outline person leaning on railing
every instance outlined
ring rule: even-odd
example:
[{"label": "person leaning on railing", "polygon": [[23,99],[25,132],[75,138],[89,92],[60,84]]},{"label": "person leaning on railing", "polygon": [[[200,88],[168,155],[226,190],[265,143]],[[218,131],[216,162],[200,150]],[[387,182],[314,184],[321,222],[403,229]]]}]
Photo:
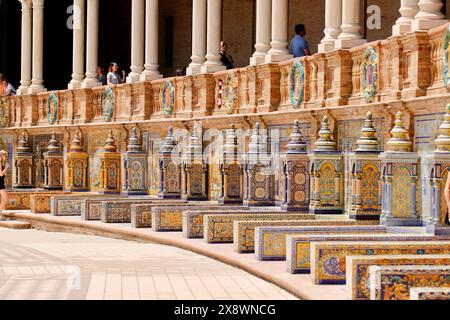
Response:
[{"label": "person leaning on railing", "polygon": [[0,73],[0,97],[12,96],[16,94],[16,91],[14,87],[8,81],[4,75]]}]

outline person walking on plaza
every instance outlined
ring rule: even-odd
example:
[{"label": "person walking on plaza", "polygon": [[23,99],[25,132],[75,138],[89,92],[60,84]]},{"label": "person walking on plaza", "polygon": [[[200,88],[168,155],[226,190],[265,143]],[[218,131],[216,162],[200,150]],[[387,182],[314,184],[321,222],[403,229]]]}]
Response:
[{"label": "person walking on plaza", "polygon": [[299,24],[295,26],[295,31],[296,35],[292,40],[290,46],[290,52],[294,57],[295,58],[303,57],[304,56],[308,56],[311,54],[309,48],[308,44],[305,38],[304,38],[306,34],[306,29],[304,25],[303,24]]},{"label": "person walking on plaza", "polygon": [[0,73],[0,97],[12,96],[16,94],[16,90],[15,89],[8,81],[4,75]]},{"label": "person walking on plaza", "polygon": [[227,43],[224,41],[223,40],[220,44],[220,49],[221,61],[226,68],[227,70],[232,69],[234,68],[234,64],[233,59],[231,55],[227,55]]},{"label": "person walking on plaza", "polygon": [[6,178],[7,172],[9,168],[8,159],[8,155],[6,151],[2,150],[0,152],[0,198],[1,196],[0,203],[0,219],[2,218],[2,214],[5,209],[6,209],[8,202],[8,194],[6,188]]},{"label": "person walking on plaza", "polygon": [[107,77],[107,84],[110,85],[116,85],[120,84],[125,83],[125,79],[126,75],[125,71],[122,71],[122,77],[120,76],[118,72],[119,68],[118,64],[113,62],[113,63],[110,64]]}]

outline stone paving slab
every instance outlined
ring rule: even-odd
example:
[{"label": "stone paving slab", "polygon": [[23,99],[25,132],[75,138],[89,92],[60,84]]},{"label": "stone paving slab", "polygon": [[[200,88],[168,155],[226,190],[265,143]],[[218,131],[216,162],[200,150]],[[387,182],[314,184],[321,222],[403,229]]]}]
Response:
[{"label": "stone paving slab", "polygon": [[286,272],[286,266],[285,262],[276,261],[272,262],[263,262],[255,260],[253,256],[239,254],[235,252],[232,244],[221,244],[209,245],[201,239],[184,239],[182,232],[159,233],[146,229],[134,229],[128,224],[103,224],[99,221],[85,221],[77,217],[54,217],[50,215],[34,215],[28,212],[9,213],[9,216],[32,222],[33,227],[40,230],[74,233],[90,234],[98,236],[162,244],[176,247],[203,255],[220,261],[248,272],[264,280],[275,284],[301,299],[316,300],[345,300],[345,286],[341,285],[333,286],[318,286],[311,282],[310,275],[293,275]]},{"label": "stone paving slab", "polygon": [[108,299],[115,300],[148,299],[157,300],[171,299],[178,300],[214,299],[235,300],[292,300],[296,298],[287,292],[246,272],[198,254],[172,247],[146,243],[138,243],[92,236],[44,232],[33,230],[13,232],[0,228],[0,299],[14,300],[18,299],[37,300],[101,300]]}]

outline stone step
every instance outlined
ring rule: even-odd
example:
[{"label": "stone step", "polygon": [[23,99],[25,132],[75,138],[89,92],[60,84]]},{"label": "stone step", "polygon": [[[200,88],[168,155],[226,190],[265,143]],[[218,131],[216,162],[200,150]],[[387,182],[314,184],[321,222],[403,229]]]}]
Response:
[{"label": "stone step", "polygon": [[[253,221],[234,221],[233,234],[235,246],[235,251],[239,253],[255,253],[255,232],[256,228],[261,227],[319,227],[334,226],[338,227],[347,226],[351,226],[356,227],[360,226],[373,227],[378,227],[379,223],[375,221],[368,221],[346,220],[341,219],[333,220],[319,220],[324,216],[320,215],[316,215],[314,220],[276,220],[275,218],[268,221],[259,220]],[[281,239],[283,247],[285,247],[285,236]]]},{"label": "stone step", "polygon": [[448,280],[450,277],[450,266],[430,266],[417,265],[413,266],[373,266],[369,267],[370,281],[370,300],[410,300],[409,290],[418,285],[428,287],[449,288],[450,284]]},{"label": "stone step", "polygon": [[0,228],[4,228],[11,229],[20,230],[31,229],[31,224],[27,222],[18,221],[12,220],[0,220]]},{"label": "stone step", "polygon": [[[450,254],[450,241],[412,241],[406,238],[401,241],[395,241],[391,238],[384,241],[339,241],[311,242],[310,247],[310,256],[307,252],[310,262],[309,268],[311,272],[313,283],[318,285],[327,284],[346,284],[346,257],[350,256],[371,255],[369,256],[386,255],[411,255]],[[299,258],[299,266],[306,263]],[[292,256],[289,253],[288,257]]]},{"label": "stone step", "polygon": [[333,235],[353,235],[386,234],[386,227],[380,226],[353,226],[349,225],[345,226],[330,225],[314,226],[304,226],[272,227],[256,227],[254,235],[256,259],[260,261],[281,261],[286,260],[286,250],[287,236],[311,236],[316,235],[320,236]]},{"label": "stone step", "polygon": [[[369,268],[372,266],[377,266],[381,267],[386,266],[395,266],[399,267],[404,266],[418,265],[425,266],[450,266],[450,255],[391,255],[359,256],[346,256],[346,282],[347,300],[370,300],[370,279]],[[417,284],[423,286],[420,282]],[[408,292],[402,291],[406,294]]]},{"label": "stone step", "polygon": [[279,211],[275,211],[271,212],[267,211],[248,211],[250,212],[235,213],[217,214],[213,213],[204,215],[203,220],[203,226],[204,240],[208,243],[233,243],[234,239],[234,221],[254,221],[293,220],[303,220],[314,221],[315,217],[314,215],[301,213],[286,213]]}]

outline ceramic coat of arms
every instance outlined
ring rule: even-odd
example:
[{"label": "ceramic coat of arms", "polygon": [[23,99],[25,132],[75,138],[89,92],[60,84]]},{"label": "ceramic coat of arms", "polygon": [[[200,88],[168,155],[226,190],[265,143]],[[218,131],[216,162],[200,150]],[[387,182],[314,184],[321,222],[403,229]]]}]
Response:
[{"label": "ceramic coat of arms", "polygon": [[450,50],[449,46],[450,44],[450,25],[449,28],[446,33],[444,41],[444,55],[443,60],[444,64],[443,71],[443,77],[446,88],[450,88],[450,75],[449,70]]},{"label": "ceramic coat of arms", "polygon": [[175,96],[175,89],[174,84],[170,81],[166,81],[162,89],[161,103],[163,112],[165,116],[165,117],[169,117],[173,115],[174,110]]},{"label": "ceramic coat of arms", "polygon": [[232,114],[235,110],[237,106],[238,96],[237,97],[238,83],[238,77],[233,73],[228,75],[224,83],[223,90],[223,105],[225,108],[228,114]]},{"label": "ceramic coat of arms", "polygon": [[58,98],[55,93],[51,93],[49,96],[47,103],[47,112],[48,122],[52,125],[56,123],[58,119]]},{"label": "ceramic coat of arms", "polygon": [[0,101],[0,126],[3,127],[3,128],[8,126],[9,124],[9,103],[5,97],[3,97]]},{"label": "ceramic coat of arms", "polygon": [[364,54],[363,63],[362,86],[365,96],[366,101],[369,103],[373,102],[375,98],[378,93],[378,55],[376,51],[372,46],[366,49]]},{"label": "ceramic coat of arms", "polygon": [[111,87],[107,87],[102,95],[102,108],[103,116],[106,122],[110,122],[112,120],[114,112],[115,102],[115,98],[113,90]]},{"label": "ceramic coat of arms", "polygon": [[294,108],[299,108],[301,104],[302,104],[304,100],[305,84],[305,72],[304,67],[301,61],[296,60],[293,65],[291,69],[290,76],[290,99],[291,103]]}]

